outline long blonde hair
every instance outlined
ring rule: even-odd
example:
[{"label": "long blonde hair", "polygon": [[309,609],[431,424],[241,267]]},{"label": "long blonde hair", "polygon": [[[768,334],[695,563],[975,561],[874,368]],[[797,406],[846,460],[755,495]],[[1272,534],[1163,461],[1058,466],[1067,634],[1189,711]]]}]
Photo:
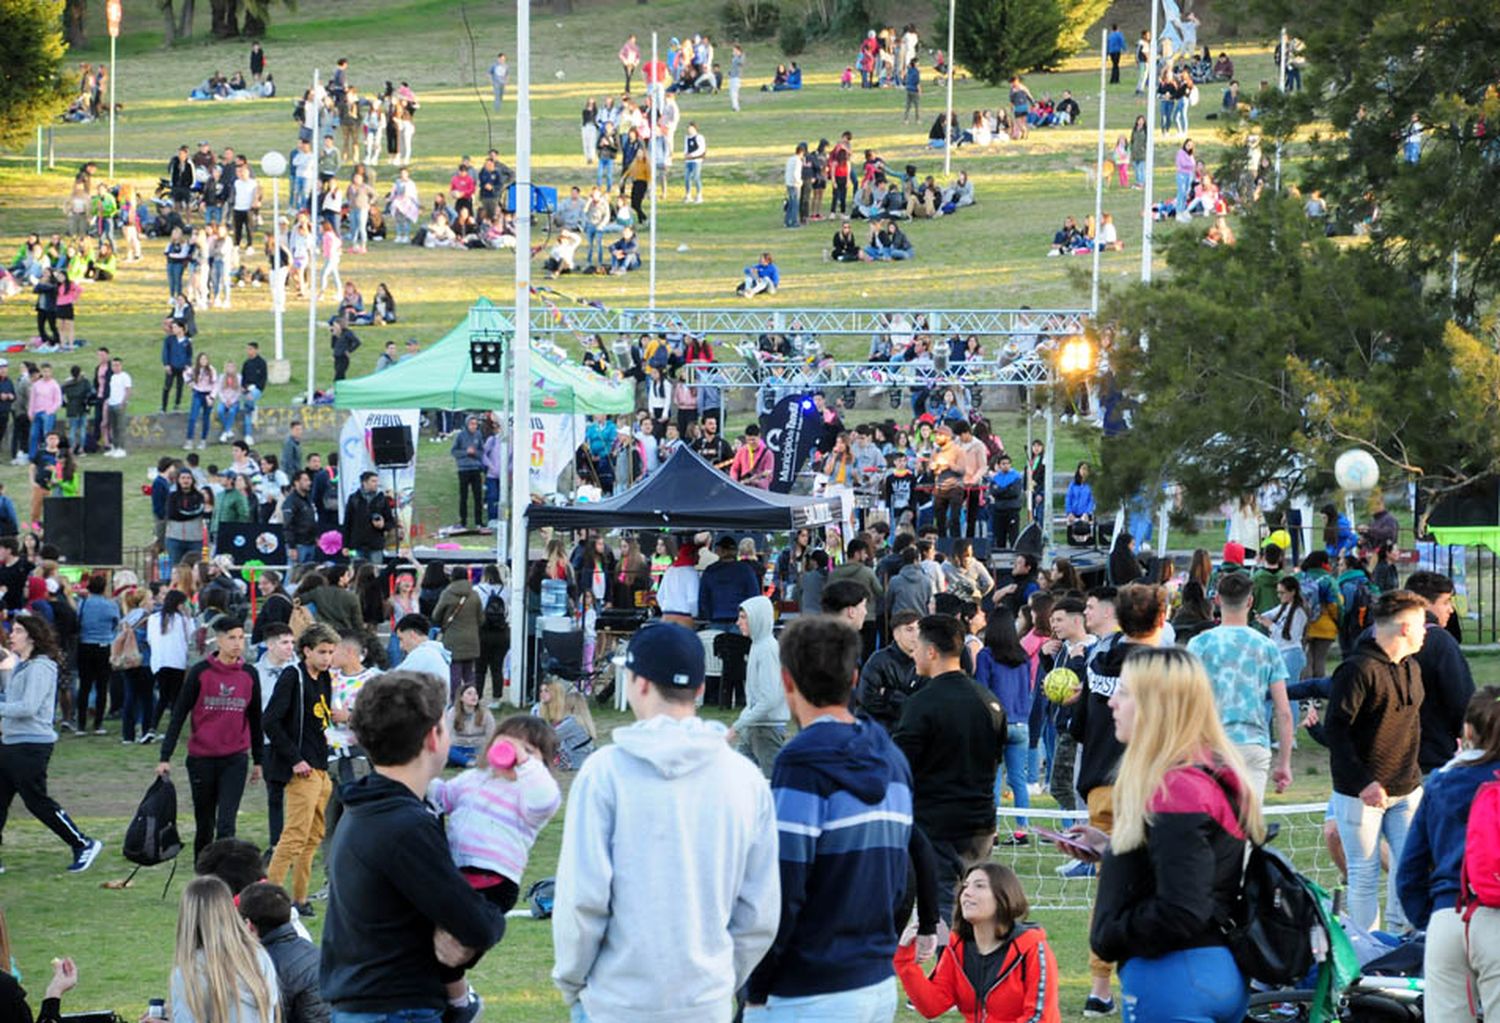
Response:
[{"label": "long blonde hair", "polygon": [[539,702],[539,716],[554,728],[566,718],[572,716],[591,738],[597,740],[597,732],[587,698],[562,680],[545,680],[541,685],[550,693],[550,698]]},{"label": "long blonde hair", "polygon": [[266,1023],[279,1023],[280,1007],[261,968],[259,945],[247,930],[236,909],[229,887],[217,877],[206,876],[193,879],[182,892],[174,964],[182,979],[188,1009],[194,1019],[223,1021],[238,1018],[238,1007],[244,992],[253,998],[257,1019]]},{"label": "long blonde hair", "polygon": [[1257,842],[1265,839],[1258,795],[1251,791],[1244,760],[1228,738],[1221,723],[1207,672],[1197,656],[1177,647],[1141,647],[1126,656],[1118,685],[1127,688],[1136,705],[1133,726],[1113,788],[1114,822],[1110,843],[1116,852],[1129,852],[1144,845],[1150,816],[1148,808],[1169,770],[1197,764],[1211,766],[1217,763],[1236,775],[1242,797],[1236,813],[1244,833]]}]

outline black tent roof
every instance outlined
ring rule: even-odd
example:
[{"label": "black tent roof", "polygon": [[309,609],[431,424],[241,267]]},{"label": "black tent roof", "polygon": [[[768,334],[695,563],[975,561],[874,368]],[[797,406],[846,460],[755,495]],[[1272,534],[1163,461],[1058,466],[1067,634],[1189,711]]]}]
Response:
[{"label": "black tent roof", "polygon": [[741,486],[683,444],[664,465],[627,490],[603,501],[565,506],[532,505],[527,508],[527,525],[533,529],[547,526],[566,529],[659,528],[686,530],[739,530],[780,531],[840,522],[842,517],[840,496],[797,497]]}]

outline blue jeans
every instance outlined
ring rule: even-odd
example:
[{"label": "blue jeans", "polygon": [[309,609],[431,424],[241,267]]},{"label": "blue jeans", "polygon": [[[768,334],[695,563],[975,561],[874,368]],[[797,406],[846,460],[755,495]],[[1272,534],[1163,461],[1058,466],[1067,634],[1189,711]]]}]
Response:
[{"label": "blue jeans", "polygon": [[601,156],[598,161],[596,172],[596,185],[608,191],[613,188],[614,180],[615,159]]},{"label": "blue jeans", "polygon": [[358,247],[365,247],[368,243],[368,216],[369,212],[367,208],[354,208],[351,212],[349,224],[349,237],[351,246]]},{"label": "blue jeans", "polygon": [[486,513],[486,521],[494,521],[499,519],[499,502],[500,482],[498,478],[486,475],[484,493]]},{"label": "blue jeans", "polygon": [[1145,180],[1145,160],[1132,161],[1134,180],[1135,187],[1143,187]]},{"label": "blue jeans", "polygon": [[180,261],[169,260],[167,264],[167,273],[169,296],[174,296],[181,293],[186,264]]},{"label": "blue jeans", "polygon": [[55,428],[56,420],[56,413],[39,413],[31,418],[31,426],[29,438],[28,453],[30,458],[35,459],[37,452],[43,445],[46,435]]},{"label": "blue jeans", "polygon": [[1173,109],[1174,105],[1172,99],[1160,99],[1160,130],[1165,131],[1170,130],[1172,125]]},{"label": "blue jeans", "polygon": [[1135,957],[1124,962],[1119,968],[1122,990],[1122,1023],[1242,1023],[1248,1006],[1248,987],[1228,949],[1222,945],[1182,950],[1153,958]]},{"label": "blue jeans", "polygon": [[1174,100],[1172,113],[1174,126],[1184,134],[1188,132],[1188,114],[1189,104],[1186,98]]},{"label": "blue jeans", "polygon": [[786,186],[787,197],[784,221],[784,226],[788,228],[794,228],[799,226],[800,220],[799,188],[794,186]]},{"label": "blue jeans", "polygon": [[69,433],[68,442],[75,450],[83,450],[86,433],[87,415],[69,416]]},{"label": "blue jeans", "polygon": [[135,740],[137,727],[143,735],[150,729],[154,695],[154,680],[148,667],[143,666],[122,672],[124,684],[122,719],[122,738],[127,741]]},{"label": "blue jeans", "polygon": [[[590,265],[598,265],[604,263],[606,258],[606,249],[603,239],[606,232],[591,223],[585,223],[586,263]],[[598,254],[596,260],[596,249]]]},{"label": "blue jeans", "polygon": [[810,996],[792,997],[770,996],[764,1008],[745,1009],[744,1023],[890,1023],[896,1011],[898,998],[895,977],[889,977],[875,984],[856,989]]},{"label": "blue jeans", "polygon": [[184,558],[190,554],[196,554],[201,552],[203,546],[201,542],[185,540],[179,540],[168,538],[165,542],[168,555],[173,566],[180,564]]},{"label": "blue jeans", "polygon": [[206,225],[217,225],[223,221],[223,207],[219,205],[204,206],[204,219]]},{"label": "blue jeans", "polygon": [[317,561],[320,553],[318,547],[314,544],[299,544],[297,547],[297,556],[298,564],[311,564]]},{"label": "blue jeans", "polygon": [[[1003,772],[997,773],[994,788],[996,806],[1001,805],[1004,787],[1008,787],[1013,791],[1016,808],[1030,808],[1027,765],[1029,746],[1029,728],[1025,722],[1010,722],[1007,726],[1007,737],[1003,755]],[[1028,823],[1027,818],[1019,816],[1016,820],[1018,826],[1024,828]]]},{"label": "blue jeans", "polygon": [[1388,876],[1385,930],[1395,933],[1405,928],[1406,922],[1397,894],[1395,865],[1400,862],[1406,836],[1423,795],[1421,787],[1401,797],[1389,798],[1384,808],[1366,806],[1359,797],[1334,792],[1330,804],[1347,860],[1348,870],[1348,909],[1351,920],[1366,931],[1376,929],[1380,919],[1379,895],[1381,863],[1380,841],[1383,836],[1390,848],[1391,869]]},{"label": "blue jeans", "polygon": [[202,428],[200,438],[206,440],[210,426],[211,410],[208,394],[193,389],[185,440],[191,440],[200,415],[202,419]]},{"label": "blue jeans", "polygon": [[441,1009],[415,1008],[382,1012],[350,1012],[333,1009],[331,1013],[331,1023],[441,1023],[444,1014]]},{"label": "blue jeans", "polygon": [[684,163],[684,191],[685,198],[692,197],[695,186],[700,199],[702,194],[702,160],[689,160]]},{"label": "blue jeans", "polygon": [[1177,189],[1176,198],[1176,211],[1180,215],[1186,208],[1192,184],[1193,174],[1179,171],[1175,175]]}]

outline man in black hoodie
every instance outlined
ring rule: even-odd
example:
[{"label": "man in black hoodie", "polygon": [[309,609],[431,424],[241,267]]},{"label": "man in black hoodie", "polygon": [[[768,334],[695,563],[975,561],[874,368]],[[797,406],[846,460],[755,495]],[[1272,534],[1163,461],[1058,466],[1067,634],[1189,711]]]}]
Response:
[{"label": "man in black hoodie", "polygon": [[1406,588],[1427,602],[1425,640],[1415,657],[1420,670],[1424,694],[1420,709],[1421,733],[1419,763],[1424,776],[1443,766],[1457,753],[1467,707],[1475,692],[1471,668],[1458,643],[1446,630],[1454,609],[1454,583],[1446,576],[1435,572],[1419,571],[1408,577]]},{"label": "man in black hoodie", "polygon": [[858,684],[855,689],[852,710],[857,717],[878,722],[888,733],[893,731],[899,721],[905,702],[925,680],[918,678],[913,657],[919,635],[918,624],[922,616],[912,610],[901,610],[892,614],[890,621],[892,642],[881,648],[867,659],[858,675]]},{"label": "man in black hoodie", "polygon": [[[1416,655],[1426,640],[1427,601],[1411,591],[1397,590],[1381,595],[1373,607],[1374,634],[1360,638],[1351,653],[1333,672],[1324,732],[1334,791],[1330,807],[1346,854],[1350,919],[1368,931],[1379,925],[1380,838],[1390,846],[1390,863],[1399,863],[1408,829],[1422,798],[1420,709],[1424,698],[1423,678]],[[1405,922],[1396,890],[1395,871],[1389,877],[1386,927],[1398,932]]]},{"label": "man in black hoodie", "polygon": [[[1113,713],[1108,703],[1117,689],[1125,655],[1136,645],[1158,646],[1167,615],[1166,592],[1159,586],[1131,583],[1113,593],[1114,619],[1121,631],[1105,633],[1093,647],[1086,663],[1085,693],[1074,706],[1069,732],[1079,744],[1077,789],[1086,802],[1090,825],[1108,834],[1113,825],[1113,785],[1124,749],[1115,735]],[[1091,989],[1083,1010],[1086,1017],[1108,1016],[1116,1010],[1110,991],[1112,964],[1100,959],[1090,950]],[[1096,636],[1109,627],[1109,613],[1099,605],[1109,599],[1101,589],[1091,592],[1085,605],[1085,619]]]},{"label": "man in black hoodie", "polygon": [[1006,716],[998,700],[959,668],[964,643],[960,620],[948,615],[928,615],[919,621],[914,657],[916,672],[931,680],[906,700],[892,738],[906,756],[913,774],[914,820],[931,842],[937,863],[939,919],[950,919],[957,883],[966,865],[989,858],[995,835],[994,781],[1006,740]]},{"label": "man in black hoodie", "polygon": [[[321,989],[335,1013],[370,1013],[385,1021],[400,1017],[412,1023],[435,1023],[448,1003],[438,968],[463,966],[499,941],[505,930],[505,914],[470,887],[453,863],[440,819],[425,801],[426,790],[446,765],[451,738],[445,720],[447,683],[408,672],[393,671],[369,680],[361,690],[350,724],[374,766],[374,773],[341,788],[344,813],[328,853],[330,892],[322,940]],[[468,1006],[453,1016],[472,1020],[480,1004],[472,995]]]}]

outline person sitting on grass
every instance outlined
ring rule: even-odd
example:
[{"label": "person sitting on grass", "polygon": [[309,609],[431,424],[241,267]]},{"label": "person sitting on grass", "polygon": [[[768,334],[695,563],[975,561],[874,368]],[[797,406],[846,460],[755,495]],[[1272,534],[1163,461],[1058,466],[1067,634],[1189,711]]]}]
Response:
[{"label": "person sitting on grass", "polygon": [[217,877],[200,876],[187,883],[181,898],[170,988],[170,1019],[178,1021],[234,1020],[240,1023],[275,1023],[280,996],[275,964],[239,918],[229,887]]},{"label": "person sitting on grass", "polygon": [[1069,255],[1081,248],[1087,248],[1088,241],[1078,227],[1075,217],[1067,216],[1062,226],[1055,234],[1048,255],[1053,256]]},{"label": "person sitting on grass", "polygon": [[621,275],[639,268],[641,264],[638,244],[634,228],[627,226],[622,230],[621,237],[609,246],[611,262],[610,275]]},{"label": "person sitting on grass", "polygon": [[1124,244],[1118,237],[1112,214],[1105,212],[1102,216],[1096,239],[1096,243],[1101,251],[1109,251],[1124,252]]},{"label": "person sitting on grass", "polygon": [[890,188],[882,173],[871,180],[861,184],[855,195],[855,216],[872,221],[881,218],[886,207],[886,199]]},{"label": "person sitting on grass", "polygon": [[1069,89],[1062,92],[1062,98],[1058,103],[1056,109],[1057,123],[1061,125],[1076,124],[1081,113],[1079,105]]},{"label": "person sitting on grass", "polygon": [[770,252],[763,252],[758,262],[745,268],[745,278],[736,288],[736,294],[747,298],[762,293],[775,294],[780,284],[779,271]]},{"label": "person sitting on grass", "polygon": [[240,915],[246,921],[251,936],[258,940],[274,966],[280,997],[282,1023],[327,1023],[331,1012],[321,996],[319,981],[319,948],[299,931],[292,920],[293,909],[290,897],[280,886],[261,881],[251,884],[238,893],[235,901]]},{"label": "person sitting on grass", "polygon": [[912,217],[922,219],[932,219],[943,215],[941,191],[936,184],[933,176],[929,175],[919,183],[913,181],[909,194],[909,206]]},{"label": "person sitting on grass", "polygon": [[850,222],[846,220],[841,225],[839,229],[834,235],[832,245],[832,260],[839,262],[860,262],[861,250],[857,240],[852,231]]},{"label": "person sitting on grass", "polygon": [[[26,1001],[26,992],[22,989],[18,978],[10,969],[15,960],[9,942],[4,913],[0,910],[0,961],[7,967],[0,970],[0,1018],[8,1020],[32,1020],[32,1013]],[[61,997],[78,984],[78,970],[73,958],[52,959],[52,976],[45,989],[35,1023],[59,1023],[62,1019]]]},{"label": "person sitting on grass", "polygon": [[904,261],[913,258],[914,250],[909,240],[895,222],[888,218],[876,222],[872,225],[870,243],[864,251],[865,261]]},{"label": "person sitting on grass", "polygon": [[975,204],[974,186],[966,171],[960,171],[953,184],[944,189],[942,195],[942,211],[946,214],[950,214],[962,208]]}]

